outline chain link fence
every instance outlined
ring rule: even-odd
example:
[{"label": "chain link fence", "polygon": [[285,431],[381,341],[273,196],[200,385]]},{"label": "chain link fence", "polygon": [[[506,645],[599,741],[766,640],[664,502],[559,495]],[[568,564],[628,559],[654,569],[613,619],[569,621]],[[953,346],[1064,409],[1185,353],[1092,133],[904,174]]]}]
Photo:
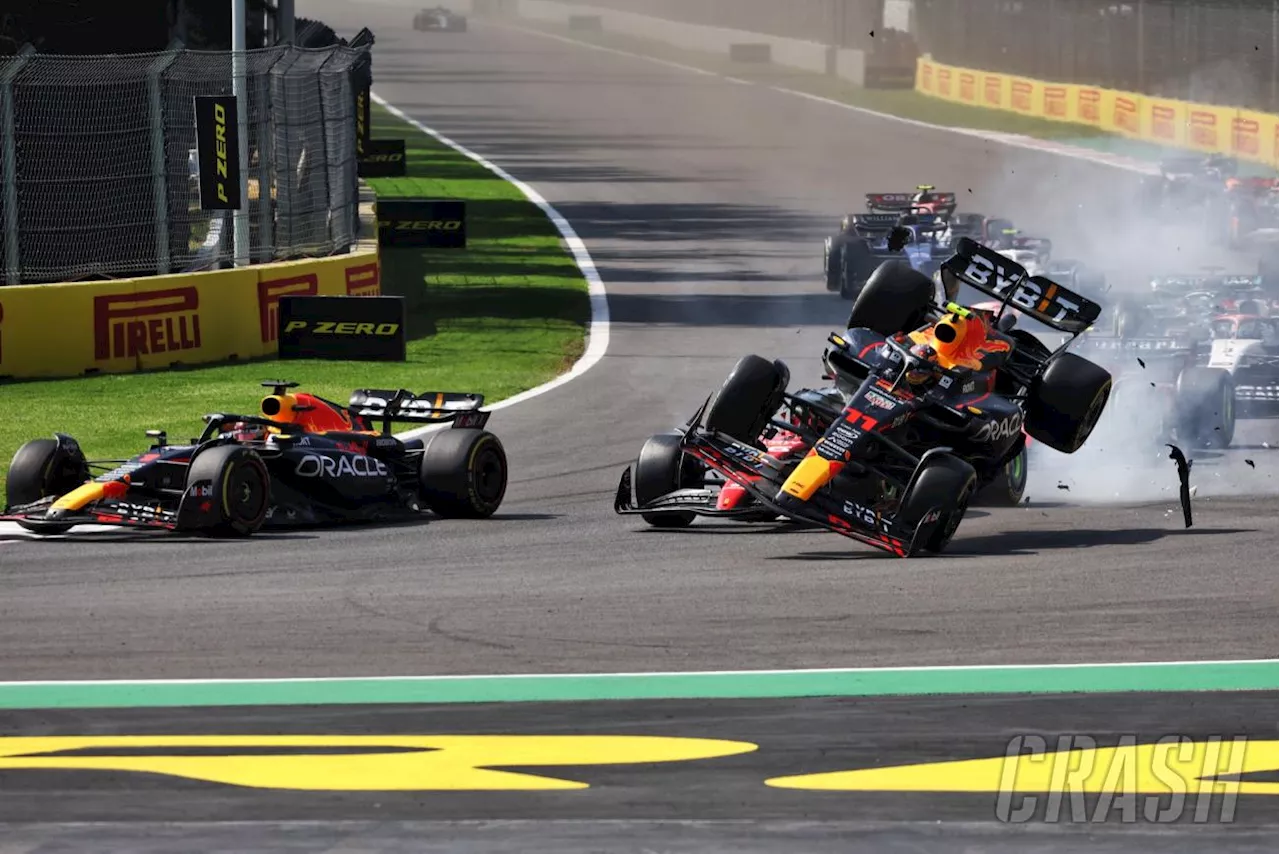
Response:
[{"label": "chain link fence", "polygon": [[916,0],[915,15],[920,46],[939,62],[1057,82],[1086,84],[1162,97],[1272,112],[1277,112],[1277,5],[1275,0],[971,0]]},{"label": "chain link fence", "polygon": [[[99,56],[58,56],[29,53],[0,58],[0,284],[39,283],[161,274],[231,266],[235,255],[230,212],[200,210],[198,193],[194,99],[198,96],[233,94],[233,54],[178,50],[161,53]],[[244,52],[247,163],[241,165],[248,177],[249,259],[255,263],[342,253],[354,246],[359,230],[355,94],[370,78],[370,49],[339,44],[318,48],[283,46]]]}]

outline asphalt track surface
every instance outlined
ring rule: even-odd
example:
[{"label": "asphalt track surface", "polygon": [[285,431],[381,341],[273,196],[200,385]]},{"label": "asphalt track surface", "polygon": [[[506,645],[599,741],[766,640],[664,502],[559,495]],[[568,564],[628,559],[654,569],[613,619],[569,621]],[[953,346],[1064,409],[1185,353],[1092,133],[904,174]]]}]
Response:
[{"label": "asphalt track surface", "polygon": [[[1277,460],[1272,448],[1237,449],[1196,467],[1230,485],[1196,504],[1195,527],[1184,531],[1171,492],[1140,504],[1076,505],[1055,478],[1033,477],[1030,506],[971,512],[946,556],[903,562],[825,532],[699,523],[685,532],[656,532],[611,511],[618,477],[647,436],[685,420],[745,352],[788,360],[796,384],[817,383],[824,335],[840,326],[849,308],[819,283],[821,240],[860,193],[934,183],[1053,238],[1063,254],[1097,255],[1142,267],[1115,240],[1136,225],[1108,220],[1132,194],[1132,177],[1108,168],[871,118],[804,99],[502,29],[477,26],[463,37],[413,33],[406,8],[311,3],[301,10],[349,33],[366,23],[378,34],[375,92],[403,110],[534,185],[584,237],[608,289],[612,336],[606,357],[584,376],[543,396],[495,414],[490,425],[506,444],[514,474],[503,509],[493,520],[264,535],[233,544],[124,534],[34,540],[0,533],[0,679],[182,678],[629,671],[1274,658],[1277,645]],[[1220,259],[1162,237],[1180,266]],[[1172,463],[1162,459],[1151,475],[1177,490]]]}]

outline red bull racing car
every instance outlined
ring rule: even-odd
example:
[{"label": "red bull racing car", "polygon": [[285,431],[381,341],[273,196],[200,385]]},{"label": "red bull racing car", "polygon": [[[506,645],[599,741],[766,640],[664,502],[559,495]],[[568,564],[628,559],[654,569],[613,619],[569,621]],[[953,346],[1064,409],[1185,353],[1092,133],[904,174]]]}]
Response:
[{"label": "red bull racing car", "polygon": [[[163,431],[148,431],[154,443],[145,451],[126,460],[88,461],[75,439],[64,434],[25,443],[14,455],[8,471],[7,504],[0,516],[38,534],[61,534],[82,523],[168,530],[215,536],[249,536],[264,527],[289,527],[357,521],[391,521],[421,516],[428,510],[442,517],[485,518],[495,513],[504,498],[508,465],[501,441],[484,429],[489,416],[480,395],[453,393],[413,394],[407,391],[355,390],[347,406],[310,394],[290,391],[297,383],[270,382],[258,415],[215,413],[204,416],[204,432],[186,444],[169,444]],[[393,421],[445,427],[422,438],[400,439],[389,432]]]}]

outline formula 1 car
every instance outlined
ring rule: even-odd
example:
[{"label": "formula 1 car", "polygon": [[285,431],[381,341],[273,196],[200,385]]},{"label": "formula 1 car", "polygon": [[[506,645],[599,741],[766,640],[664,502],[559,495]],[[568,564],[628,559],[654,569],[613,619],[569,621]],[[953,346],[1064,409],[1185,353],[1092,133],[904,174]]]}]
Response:
[{"label": "formula 1 car", "polygon": [[824,262],[827,290],[839,292],[842,298],[854,299],[877,267],[886,261],[905,261],[915,269],[928,275],[935,273],[951,252],[942,237],[947,225],[933,214],[850,214],[843,219],[841,233],[824,241]]},{"label": "formula 1 car", "polygon": [[968,237],[985,246],[999,250],[1011,248],[1011,237],[1019,232],[1007,218],[989,217],[979,213],[967,212],[955,212],[946,219],[949,227],[945,237],[949,243],[953,243],[961,237]]},{"label": "formula 1 car", "polygon": [[1230,374],[1234,389],[1235,407],[1240,418],[1269,419],[1280,417],[1280,319],[1274,316],[1231,314],[1217,317],[1211,323],[1212,338],[1206,368],[1224,370]]},{"label": "formula 1 car", "polygon": [[956,211],[957,200],[955,192],[939,192],[931,185],[918,185],[915,193],[870,193],[865,196],[866,210],[871,213],[900,213],[931,214],[943,219],[948,217]]},{"label": "formula 1 car", "polygon": [[1209,341],[1212,337],[1211,322],[1215,316],[1229,313],[1273,315],[1280,305],[1277,295],[1265,288],[1265,276],[1250,274],[1231,274],[1203,273],[1162,276],[1151,279],[1149,296],[1125,298],[1118,304],[1114,319],[1113,333],[1120,337],[1172,338],[1183,340]]},{"label": "formula 1 car", "polygon": [[[825,357],[835,388],[787,393],[791,373],[784,363],[752,355],[742,359],[720,388],[682,428],[651,437],[620,479],[614,503],[617,514],[640,514],[651,526],[680,528],[703,516],[751,520],[780,517],[819,526],[902,557],[945,550],[975,494],[997,485],[1017,503],[1022,485],[1008,483],[1010,464],[1026,455],[1026,435],[1061,453],[1073,453],[1084,445],[1110,398],[1111,376],[1103,368],[1064,350],[1100,314],[1100,306],[1042,277],[1031,277],[1005,257],[964,238],[942,268],[945,298],[953,301],[962,282],[1001,301],[995,313],[979,312],[950,302],[937,306],[933,281],[903,264],[884,264],[855,301],[844,333],[831,335]],[[1054,352],[1027,330],[1015,329],[1017,315],[1004,311],[1015,305],[1021,314],[1069,336]],[[707,487],[708,474],[728,481],[721,489]]]},{"label": "formula 1 car", "polygon": [[[261,415],[208,413],[201,436],[181,445],[169,445],[163,431],[147,431],[154,442],[148,450],[127,460],[89,461],[74,438],[63,434],[27,442],[16,453],[9,468],[7,505],[0,517],[37,533],[60,534],[81,523],[170,530],[213,536],[249,536],[264,527],[288,527],[356,521],[391,521],[419,517],[428,509],[440,517],[487,518],[499,508],[507,485],[507,460],[500,440],[484,428],[489,416],[480,395],[452,393],[413,394],[407,391],[355,390],[347,407],[314,395],[289,391],[297,383],[269,382],[272,392],[260,401]],[[390,433],[392,421],[447,426],[422,438],[402,440]]]},{"label": "formula 1 car", "polygon": [[444,7],[439,6],[428,9],[424,9],[416,14],[414,18],[414,29],[419,31],[467,32],[467,18]]}]

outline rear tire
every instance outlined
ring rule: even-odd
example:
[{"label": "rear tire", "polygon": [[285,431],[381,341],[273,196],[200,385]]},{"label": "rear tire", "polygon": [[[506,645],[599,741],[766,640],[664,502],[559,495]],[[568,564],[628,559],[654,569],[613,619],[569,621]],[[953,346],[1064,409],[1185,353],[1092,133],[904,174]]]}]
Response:
[{"label": "rear tire", "polygon": [[739,361],[712,399],[706,413],[705,427],[728,435],[740,442],[761,448],[760,437],[765,427],[780,407],[790,378],[789,369],[780,361],[771,362],[757,355],[747,355]]},{"label": "rear tire", "polygon": [[[634,487],[637,500],[641,505],[682,488],[694,488],[702,486],[703,470],[696,460],[684,454],[681,448],[681,434],[658,434],[648,439],[642,447],[634,468]],[[641,514],[643,520],[652,526],[670,528],[685,528],[694,522],[696,514],[689,511],[664,511]]]},{"label": "rear tire", "polygon": [[[8,470],[7,479],[6,506],[30,504],[46,497],[64,495],[90,479],[87,463],[82,453],[67,454],[55,439],[43,438],[29,441],[20,447],[13,457]],[[65,533],[73,525],[36,527],[19,521],[19,525],[29,531],[47,534]]]},{"label": "rear tire", "polygon": [[1176,389],[1176,433],[1179,441],[1201,448],[1227,449],[1233,440],[1236,423],[1235,386],[1230,373],[1219,368],[1194,367],[1186,370],[1179,376]]},{"label": "rear tire", "polygon": [[508,466],[504,448],[497,436],[484,430],[469,428],[450,428],[435,433],[427,441],[419,468],[419,485],[423,501],[433,512],[444,518],[488,518],[494,514],[503,501],[508,480]]},{"label": "rear tire", "polygon": [[1073,454],[1083,446],[1093,431],[1104,410],[1112,389],[1112,375],[1093,362],[1071,353],[1062,353],[1051,361],[1041,377],[1032,386],[1027,400],[1025,430],[1031,437],[1062,453]]},{"label": "rear tire", "polygon": [[212,507],[212,522],[201,526],[196,532],[218,537],[247,537],[258,531],[264,523],[270,504],[270,475],[261,457],[254,450],[238,445],[220,445],[204,451],[195,456],[187,473],[187,486],[206,480],[211,482],[212,494],[207,498]]},{"label": "rear tire", "polygon": [[935,293],[935,284],[929,277],[912,268],[908,263],[900,261],[886,261],[876,268],[855,300],[847,324],[847,328],[867,328],[887,337],[898,333],[915,329],[923,324]]},{"label": "rear tire", "polygon": [[1018,506],[1022,502],[1028,478],[1028,454],[1025,438],[1018,455],[1002,466],[994,479],[977,494],[974,503],[984,506],[1002,506],[1007,507]]},{"label": "rear tire", "polygon": [[940,508],[940,516],[924,530],[924,540],[919,544],[926,552],[941,553],[951,541],[971,502],[976,486],[976,472],[968,463],[948,453],[936,453],[927,458],[902,503],[899,519],[913,531],[932,509]]}]

